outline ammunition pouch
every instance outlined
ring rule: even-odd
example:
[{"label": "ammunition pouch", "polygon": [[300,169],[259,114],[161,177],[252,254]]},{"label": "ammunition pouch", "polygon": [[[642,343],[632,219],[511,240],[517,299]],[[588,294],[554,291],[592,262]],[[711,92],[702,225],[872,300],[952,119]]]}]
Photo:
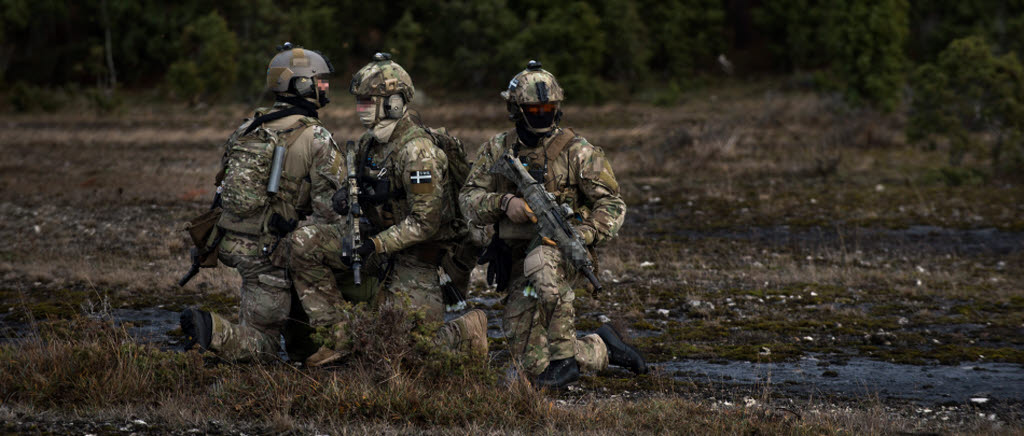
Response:
[{"label": "ammunition pouch", "polygon": [[500,239],[509,240],[531,240],[538,236],[538,232],[535,224],[529,223],[515,223],[504,217],[497,226],[498,231],[496,233]]}]

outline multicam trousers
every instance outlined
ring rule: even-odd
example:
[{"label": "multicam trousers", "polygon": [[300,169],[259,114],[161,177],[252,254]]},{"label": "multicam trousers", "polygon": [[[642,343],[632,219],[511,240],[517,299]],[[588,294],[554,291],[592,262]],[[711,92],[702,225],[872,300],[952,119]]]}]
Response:
[{"label": "multicam trousers", "polygon": [[[574,292],[570,285],[572,278],[568,276],[561,254],[557,248],[541,245],[530,251],[524,259],[513,264],[508,296],[503,316],[503,328],[512,354],[527,373],[534,376],[539,375],[547,366],[550,361],[574,357],[582,370],[597,371],[605,369],[608,364],[608,352],[604,343],[596,333],[577,339],[574,324]],[[516,271],[523,271],[522,275],[515,274]]]},{"label": "multicam trousers", "polygon": [[356,286],[351,266],[342,261],[342,229],[340,224],[316,224],[299,228],[290,236],[290,268],[296,292],[311,329],[322,327],[332,331],[334,345],[347,343],[345,329],[351,304],[363,302],[374,303],[379,286],[379,275],[383,267],[383,256],[373,255],[364,261],[361,270],[361,284]]},{"label": "multicam trousers", "polygon": [[285,268],[275,267],[268,258],[259,254],[259,242],[251,238],[233,233],[228,233],[221,242],[219,260],[238,271],[242,279],[240,301],[239,324],[234,324],[216,313],[211,313],[214,325],[210,349],[226,360],[239,361],[257,360],[266,361],[276,359],[280,346],[280,334],[290,313],[292,296],[291,287]]}]

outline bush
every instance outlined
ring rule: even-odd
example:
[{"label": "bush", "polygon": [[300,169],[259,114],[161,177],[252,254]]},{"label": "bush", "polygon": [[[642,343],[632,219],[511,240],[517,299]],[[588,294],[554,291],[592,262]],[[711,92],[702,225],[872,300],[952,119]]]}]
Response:
[{"label": "bush", "polygon": [[848,99],[852,102],[867,101],[886,110],[893,110],[899,101],[904,79],[903,73],[906,63],[903,47],[908,35],[908,4],[906,0],[855,0],[846,2],[845,7],[838,6],[830,12],[827,28],[823,32],[824,39],[834,59],[833,69],[835,79],[843,88]]},{"label": "bush", "polygon": [[755,20],[774,43],[770,46],[775,56],[791,69],[828,68],[820,77],[819,84],[829,87],[842,89],[849,100],[855,103],[863,101],[891,111],[898,102],[906,61],[903,47],[909,33],[908,22],[909,5],[906,0],[854,0],[843,2],[815,2],[808,0],[769,1],[754,13]]},{"label": "bush", "polygon": [[950,144],[950,165],[960,166],[967,157],[973,155],[977,160],[986,161],[986,153],[995,172],[1018,173],[1024,169],[1024,151],[1021,144],[1024,133],[1024,69],[1015,54],[996,56],[983,37],[974,36],[953,41],[939,56],[935,64],[924,64],[916,70],[912,78],[913,96],[907,131],[908,139],[918,142],[932,141],[937,137],[946,138]]},{"label": "bush", "polygon": [[31,85],[24,82],[17,82],[11,89],[8,100],[11,105],[16,112],[32,112],[39,111],[54,112],[62,107],[65,103],[66,98],[61,92],[38,86]]},{"label": "bush", "polygon": [[181,97],[193,102],[205,95],[215,99],[221,97],[225,92],[233,87],[238,75],[238,64],[239,46],[235,34],[228,28],[227,23],[216,11],[200,17],[184,28],[182,36],[182,56],[169,67],[167,79],[173,90]]}]

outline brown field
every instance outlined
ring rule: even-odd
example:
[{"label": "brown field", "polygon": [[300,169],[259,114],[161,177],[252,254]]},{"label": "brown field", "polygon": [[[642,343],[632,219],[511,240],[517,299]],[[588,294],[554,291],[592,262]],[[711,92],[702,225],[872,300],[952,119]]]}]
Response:
[{"label": "brown field", "polygon": [[[238,280],[230,269],[205,270],[182,290],[173,285],[188,266],[186,239],[180,225],[207,206],[222,142],[249,109],[240,105],[187,109],[175,105],[130,106],[111,114],[69,110],[54,114],[5,114],[0,136],[0,346],[0,416],[5,431],[182,432],[386,432],[791,433],[1020,433],[1024,404],[1024,190],[1018,179],[954,184],[944,174],[946,151],[905,143],[902,117],[850,109],[832,99],[812,94],[781,93],[764,84],[692,93],[681,106],[667,108],[632,104],[567,108],[564,122],[609,154],[630,210],[619,238],[600,250],[599,269],[606,290],[598,296],[579,289],[577,329],[592,332],[606,317],[626,329],[656,368],[651,375],[635,378],[616,370],[586,377],[569,391],[537,393],[517,383],[505,386],[501,334],[493,335],[491,360],[484,364],[461,361],[424,364],[433,369],[393,367],[389,377],[380,377],[368,362],[332,371],[308,371],[285,364],[236,366],[176,350],[178,338],[169,326],[144,339],[133,333],[153,322],[124,315],[150,309],[164,317],[190,304],[231,313],[236,310]],[[418,108],[426,125],[446,126],[472,148],[508,125],[503,106],[495,102],[433,104]],[[321,114],[337,140],[354,139],[361,132],[351,107],[334,104]],[[500,296],[477,282],[471,301],[494,318],[500,315]]]}]

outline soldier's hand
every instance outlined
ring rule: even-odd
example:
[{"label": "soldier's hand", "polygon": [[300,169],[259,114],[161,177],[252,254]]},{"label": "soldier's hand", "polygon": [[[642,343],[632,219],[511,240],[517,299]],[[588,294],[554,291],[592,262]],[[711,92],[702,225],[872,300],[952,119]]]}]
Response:
[{"label": "soldier's hand", "polygon": [[356,248],[355,252],[364,258],[376,252],[375,243],[371,240],[364,243],[357,248]]},{"label": "soldier's hand", "polygon": [[524,223],[528,222],[536,223],[537,219],[534,213],[525,200],[520,197],[515,197],[510,199],[505,212],[511,221],[515,223]]},{"label": "soldier's hand", "polygon": [[349,197],[348,192],[346,188],[338,189],[332,196],[331,205],[333,210],[340,215],[347,215],[349,211]]}]

